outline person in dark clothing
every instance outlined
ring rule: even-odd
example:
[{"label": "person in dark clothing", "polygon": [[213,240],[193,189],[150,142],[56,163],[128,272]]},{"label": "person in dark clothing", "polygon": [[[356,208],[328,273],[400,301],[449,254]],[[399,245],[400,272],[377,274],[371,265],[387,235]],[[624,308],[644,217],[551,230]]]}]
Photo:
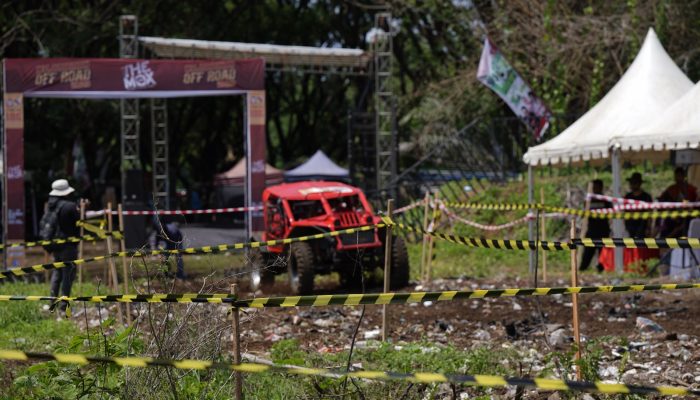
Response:
[{"label": "person in dark clothing", "polygon": [[[79,220],[80,216],[77,204],[72,197],[74,190],[65,179],[60,179],[52,182],[52,190],[49,194],[48,207],[49,210],[57,210],[57,222],[58,228],[53,239],[65,238],[71,236],[79,236],[79,229],[76,224]],[[76,273],[76,266],[72,263],[68,263],[66,267],[56,269],[52,271],[50,290],[52,297],[58,297],[60,288],[60,295],[66,296],[70,296],[72,286]],[[76,260],[78,256],[78,243],[67,243],[53,246],[52,253],[56,262]],[[60,307],[64,312],[67,306],[67,303],[63,302]]]},{"label": "person in dark clothing", "polygon": [[[150,245],[153,250],[161,248],[161,244],[165,250],[179,250],[183,248],[183,236],[180,230],[177,222],[172,222],[162,223],[157,216],[154,219],[154,228],[153,233],[150,239]],[[175,255],[177,267],[176,279],[187,279],[186,275],[184,272],[184,262],[181,252]],[[169,258],[169,253],[165,257],[166,263]]]},{"label": "person in dark clothing", "polygon": [[[627,180],[630,186],[630,191],[623,197],[626,199],[648,202],[653,202],[652,196],[641,188],[643,181],[641,173],[635,171]],[[635,238],[642,238],[647,237],[648,220],[644,219],[625,219],[625,226],[630,237]]]},{"label": "person in dark clothing", "polygon": [[[687,202],[694,202],[698,201],[697,188],[687,182],[687,174],[685,168],[681,167],[677,167],[674,171],[674,184],[668,187],[659,197],[659,201],[666,202],[676,202],[680,203]],[[685,236],[687,234],[690,218],[667,218],[662,221],[660,232],[660,237],[665,238],[673,238]]]},{"label": "person in dark clothing", "polygon": [[[611,236],[610,235],[610,227],[608,219],[596,218],[588,218],[588,224],[587,237],[597,239]],[[582,271],[587,269],[594,256],[598,257],[599,249],[590,247],[584,247],[583,251],[582,260],[579,269]],[[603,200],[591,199],[590,204],[590,210],[597,210],[601,209],[612,208],[612,203]],[[593,181],[592,189],[594,194],[603,194],[603,182],[599,178]],[[597,263],[597,268],[600,273],[604,270],[603,266],[599,263]]]}]

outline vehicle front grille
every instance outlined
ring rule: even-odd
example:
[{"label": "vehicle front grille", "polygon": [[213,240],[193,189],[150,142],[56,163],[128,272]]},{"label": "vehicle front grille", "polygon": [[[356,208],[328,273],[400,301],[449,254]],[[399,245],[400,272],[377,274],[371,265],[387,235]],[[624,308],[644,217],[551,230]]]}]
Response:
[{"label": "vehicle front grille", "polygon": [[372,244],[375,240],[375,233],[373,229],[369,231],[362,231],[358,232],[339,235],[339,239],[341,243],[345,246],[352,246],[366,244]]},{"label": "vehicle front grille", "polygon": [[352,212],[348,212],[344,213],[340,213],[336,214],[337,220],[340,221],[340,227],[352,227],[361,225],[360,218],[356,213]]}]

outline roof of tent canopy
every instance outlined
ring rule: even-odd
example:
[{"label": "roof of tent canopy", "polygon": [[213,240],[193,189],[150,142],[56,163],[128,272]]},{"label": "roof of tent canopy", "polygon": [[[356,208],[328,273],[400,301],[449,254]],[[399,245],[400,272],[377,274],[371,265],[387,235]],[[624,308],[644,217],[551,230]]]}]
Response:
[{"label": "roof of tent canopy", "polygon": [[292,46],[255,43],[230,42],[154,37],[139,36],[138,40],[147,48],[155,53],[158,57],[175,58],[235,59],[264,57],[266,62],[266,68],[274,70],[296,68],[307,68],[323,70],[351,70],[361,74],[367,72],[368,65],[371,60],[372,54],[359,49],[328,47]]},{"label": "roof of tent canopy", "polygon": [[700,82],[690,90],[651,122],[630,133],[613,137],[610,142],[610,146],[621,149],[623,158],[630,160],[651,160],[657,158],[666,158],[667,152],[671,150],[696,149],[700,147],[700,113],[698,109],[700,102]]},{"label": "roof of tent canopy", "polygon": [[317,150],[306,162],[291,170],[284,172],[284,175],[287,180],[297,178],[315,178],[334,179],[332,178],[340,179],[349,177],[349,172],[348,170],[337,165],[321,150]]},{"label": "roof of tent canopy", "polygon": [[529,148],[523,158],[526,163],[533,166],[602,160],[609,157],[610,141],[613,137],[623,137],[638,131],[649,124],[665,110],[692,88],[693,84],[678,67],[665,51],[653,29],[649,29],[644,42],[634,61],[615,86],[591,109],[563,132],[545,143]]}]

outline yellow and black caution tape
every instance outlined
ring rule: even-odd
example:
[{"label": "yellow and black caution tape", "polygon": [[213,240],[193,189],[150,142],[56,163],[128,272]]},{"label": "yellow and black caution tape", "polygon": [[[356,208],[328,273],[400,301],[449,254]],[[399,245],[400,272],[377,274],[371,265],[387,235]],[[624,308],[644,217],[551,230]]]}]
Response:
[{"label": "yellow and black caution tape", "polygon": [[549,212],[562,213],[576,216],[600,219],[633,219],[631,220],[642,219],[671,218],[683,218],[696,217],[700,216],[700,210],[671,210],[649,211],[626,211],[604,212],[593,210],[588,211],[561,207],[545,206],[542,209]]},{"label": "yellow and black caution tape", "polygon": [[400,223],[394,223],[398,228],[404,230],[432,236],[446,241],[471,247],[514,250],[534,250],[538,249],[549,250],[571,250],[579,246],[601,248],[649,248],[653,249],[668,248],[700,248],[700,239],[696,238],[603,238],[599,239],[587,238],[577,238],[567,242],[551,241],[537,241],[525,240],[472,238],[436,232],[430,232],[420,227],[411,226]]},{"label": "yellow and black caution tape", "polygon": [[21,276],[34,273],[50,270],[64,268],[73,265],[77,266],[88,262],[99,261],[115,256],[117,253],[93,257],[74,260],[40,264],[30,266],[13,268],[0,272],[0,279],[5,279],[11,276]]},{"label": "yellow and black caution tape", "polygon": [[695,289],[700,289],[700,284],[660,284],[656,285],[630,285],[608,286],[559,287],[547,288],[526,288],[482,289],[461,291],[418,292],[398,293],[343,294],[306,296],[270,297],[234,301],[234,306],[254,308],[273,307],[290,307],[342,305],[349,306],[375,304],[402,304],[417,303],[429,301],[451,301],[480,298],[506,297],[539,296],[580,293],[613,293],[666,290]]},{"label": "yellow and black caution tape", "polygon": [[445,206],[453,208],[484,210],[502,210],[500,211],[514,210],[537,209],[549,212],[562,213],[582,217],[602,219],[645,219],[668,218],[683,218],[696,217],[700,216],[700,210],[682,210],[638,211],[615,211],[607,212],[592,210],[581,210],[564,207],[550,206],[537,203],[508,203],[498,204],[462,203],[444,202]]},{"label": "yellow and black caution tape", "polygon": [[250,299],[240,299],[230,294],[201,294],[197,293],[181,294],[166,294],[106,295],[70,297],[0,295],[0,301],[50,301],[55,303],[60,301],[77,302],[123,302],[172,303],[223,303],[243,308],[292,307],[348,306],[416,303],[430,301],[452,301],[482,298],[538,296],[597,293],[617,293],[668,290],[700,289],[700,283],[673,283],[669,284],[583,286],[573,287],[508,288],[496,289],[482,289],[458,291],[414,292],[315,295],[306,296],[266,297]]},{"label": "yellow and black caution tape", "polygon": [[55,361],[60,363],[81,365],[98,364],[107,364],[123,367],[141,368],[154,367],[166,367],[178,369],[211,370],[224,370],[248,373],[280,372],[295,375],[337,378],[349,377],[362,379],[386,381],[394,380],[421,383],[437,383],[448,382],[475,386],[488,387],[522,386],[541,390],[580,391],[613,394],[618,393],[676,395],[682,396],[693,395],[700,395],[700,391],[681,387],[659,386],[643,386],[620,383],[612,383],[577,381],[554,379],[518,377],[509,377],[486,375],[468,375],[425,372],[402,373],[398,372],[361,370],[348,372],[340,370],[251,363],[238,364],[189,359],[159,359],[148,357],[112,357],[77,354],[41,353],[0,349],[0,359],[19,361],[37,360],[42,361]]},{"label": "yellow and black caution tape", "polygon": [[0,244],[0,252],[6,248],[29,247],[43,246],[53,244],[78,243],[82,241],[93,241],[104,240],[107,236],[111,236],[117,239],[123,239],[123,234],[119,231],[110,232],[106,231],[105,232],[97,235],[91,235],[89,234],[77,237],[73,237],[73,236],[65,238],[48,240],[42,240],[18,243],[11,243],[7,245],[3,244]]},{"label": "yellow and black caution tape", "polygon": [[107,222],[103,219],[96,222],[99,222],[99,226],[93,225],[95,224],[89,223],[92,221],[84,220],[80,220],[76,222],[76,226],[82,227],[89,232],[91,232],[100,236],[107,235],[108,232],[104,227]]},{"label": "yellow and black caution tape", "polygon": [[507,211],[514,210],[537,209],[542,209],[544,206],[538,203],[495,203],[491,204],[487,203],[464,203],[448,202],[444,202],[444,205],[451,208],[471,209],[480,210],[496,210]]},{"label": "yellow and black caution tape", "polygon": [[385,227],[387,224],[381,224],[371,225],[321,233],[298,237],[270,240],[262,242],[245,242],[233,244],[227,244],[167,250],[155,250],[141,251],[141,250],[117,252],[101,256],[67,261],[39,264],[30,266],[13,268],[0,272],[0,279],[5,279],[12,275],[16,276],[20,276],[28,274],[67,267],[73,265],[78,265],[93,261],[97,261],[113,257],[139,257],[155,255],[193,254],[214,254],[234,250],[249,248],[258,248],[267,246],[291,244],[297,242],[307,241],[344,235],[350,235],[356,233]]},{"label": "yellow and black caution tape", "polygon": [[109,295],[85,296],[69,297],[71,296],[32,296],[10,295],[0,295],[0,301],[50,301],[55,303],[60,301],[75,302],[132,302],[136,303],[140,302],[155,303],[235,303],[237,297],[231,294],[211,294],[190,293],[186,294],[165,294]]}]

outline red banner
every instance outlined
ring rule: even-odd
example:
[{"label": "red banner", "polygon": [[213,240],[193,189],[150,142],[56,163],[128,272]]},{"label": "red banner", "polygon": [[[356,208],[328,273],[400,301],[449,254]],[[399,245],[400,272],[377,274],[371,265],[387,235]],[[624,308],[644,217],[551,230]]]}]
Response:
[{"label": "red banner", "polygon": [[[110,99],[129,98],[163,98],[247,94],[247,158],[250,164],[247,173],[248,190],[246,196],[247,205],[260,206],[265,182],[265,101],[264,82],[265,64],[263,59],[234,60],[87,59],[77,58],[46,58],[42,59],[5,59],[3,64],[5,83],[3,97],[5,169],[5,185],[3,189],[6,212],[4,219],[7,229],[7,239],[24,240],[25,211],[24,196],[24,151],[23,132],[24,128],[23,97],[80,98]],[[251,217],[249,226],[255,231],[261,230],[262,216],[257,213]]]},{"label": "red banner", "polygon": [[263,59],[209,61],[204,60],[87,59],[56,58],[52,59],[5,59],[6,92],[24,93],[25,97],[111,98],[158,97],[179,97],[203,95],[232,94],[253,90],[264,90],[264,63]]}]

